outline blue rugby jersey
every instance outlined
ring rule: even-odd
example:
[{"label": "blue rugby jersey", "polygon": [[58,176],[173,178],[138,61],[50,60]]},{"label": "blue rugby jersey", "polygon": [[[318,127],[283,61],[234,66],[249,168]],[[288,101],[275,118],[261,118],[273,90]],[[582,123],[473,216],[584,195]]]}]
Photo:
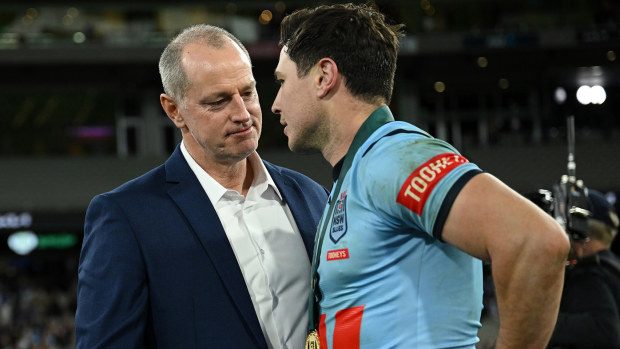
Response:
[{"label": "blue rugby jersey", "polygon": [[[322,347],[333,349],[356,348],[475,348],[482,306],[482,262],[450,245],[440,241],[442,228],[453,201],[464,184],[481,170],[465,159],[448,143],[431,137],[419,128],[403,122],[388,122],[372,132],[357,151],[338,193],[332,192],[330,197],[337,200],[323,239],[318,270],[321,293],[319,331]],[[369,118],[386,117],[392,118],[388,107],[381,107]]]}]

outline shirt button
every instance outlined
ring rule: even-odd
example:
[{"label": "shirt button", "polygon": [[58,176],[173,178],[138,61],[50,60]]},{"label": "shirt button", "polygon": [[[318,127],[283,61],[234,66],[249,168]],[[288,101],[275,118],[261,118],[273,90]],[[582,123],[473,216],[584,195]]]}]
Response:
[{"label": "shirt button", "polygon": [[265,253],[265,252],[261,247],[260,252],[263,256]]}]

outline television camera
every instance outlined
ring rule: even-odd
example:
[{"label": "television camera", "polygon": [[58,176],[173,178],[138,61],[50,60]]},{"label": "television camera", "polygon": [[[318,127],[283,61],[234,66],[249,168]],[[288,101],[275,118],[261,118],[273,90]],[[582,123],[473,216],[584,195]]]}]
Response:
[{"label": "television camera", "polygon": [[554,184],[551,191],[542,189],[535,193],[528,196],[532,201],[555,218],[558,223],[562,226],[568,235],[571,241],[588,241],[588,217],[591,215],[589,209],[588,190],[583,181],[576,178],[575,147],[575,135],[574,116],[567,117],[567,131],[568,155],[567,174],[562,175],[560,181]]}]

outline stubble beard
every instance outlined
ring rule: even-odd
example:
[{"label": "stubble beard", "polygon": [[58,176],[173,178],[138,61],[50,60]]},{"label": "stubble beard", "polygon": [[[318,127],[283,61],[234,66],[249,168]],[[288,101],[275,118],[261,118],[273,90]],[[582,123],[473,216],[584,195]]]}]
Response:
[{"label": "stubble beard", "polygon": [[301,129],[300,133],[295,138],[292,142],[289,141],[291,151],[301,154],[313,154],[322,152],[323,147],[326,145],[328,139],[325,125],[318,122],[316,122]]}]

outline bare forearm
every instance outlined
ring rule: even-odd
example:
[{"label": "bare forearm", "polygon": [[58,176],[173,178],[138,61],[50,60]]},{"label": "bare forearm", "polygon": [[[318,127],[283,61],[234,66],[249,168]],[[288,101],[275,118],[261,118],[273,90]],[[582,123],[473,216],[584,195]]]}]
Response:
[{"label": "bare forearm", "polygon": [[496,348],[500,349],[509,348],[544,348],[549,340],[555,325],[558,313],[564,277],[564,259],[561,253],[543,256],[535,252],[530,256],[522,256],[512,263],[509,261],[503,265],[499,263],[493,265],[493,274],[496,286],[500,325]]},{"label": "bare forearm", "polygon": [[549,215],[491,175],[481,174],[471,179],[463,189],[455,201],[444,226],[443,235],[444,240],[458,247],[469,254],[486,261],[490,261],[497,295],[500,325],[497,348],[544,348],[552,333],[557,316],[563,283],[564,265],[570,246],[567,236],[560,225]]}]

